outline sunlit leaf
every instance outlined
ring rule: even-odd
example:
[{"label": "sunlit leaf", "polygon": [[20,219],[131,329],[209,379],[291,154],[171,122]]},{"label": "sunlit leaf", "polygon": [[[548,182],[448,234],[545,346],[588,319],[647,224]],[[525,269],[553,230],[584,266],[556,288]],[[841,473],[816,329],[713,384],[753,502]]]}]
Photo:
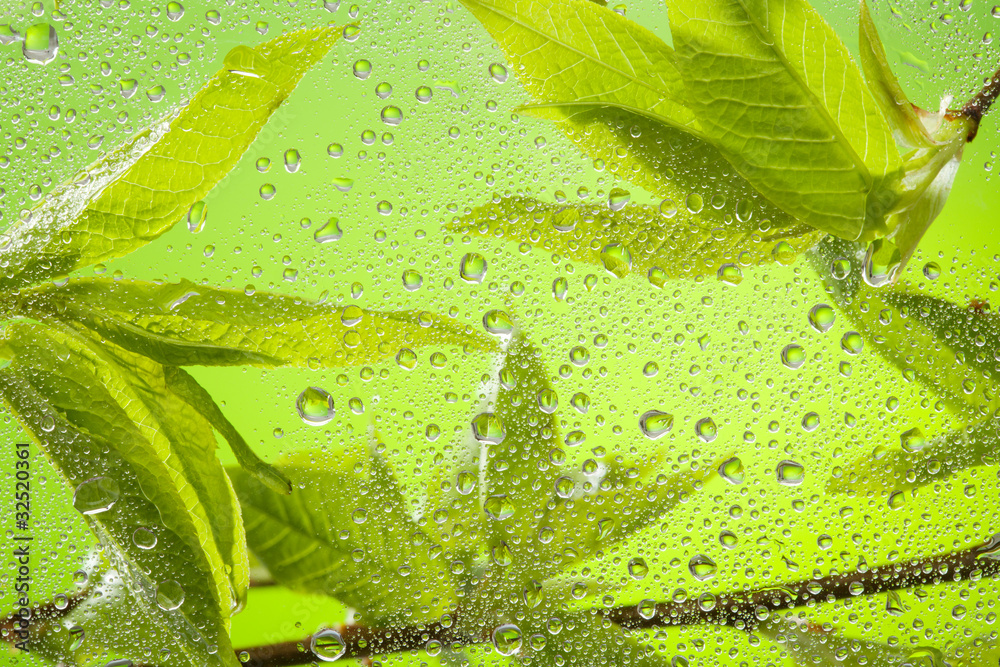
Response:
[{"label": "sunlit leaf", "polygon": [[5,266],[0,287],[16,287],[68,273],[75,269],[129,253],[163,234],[187,213],[190,206],[202,199],[234,166],[273,113],[292,92],[306,71],[328,51],[340,34],[340,29],[328,27],[285,33],[252,49],[240,45],[230,51],[222,68],[177,115],[147,129],[86,170],[81,177],[54,190],[22,220],[6,232],[0,244],[0,254]]},{"label": "sunlit leaf", "polygon": [[495,343],[481,328],[461,325],[434,313],[410,311],[384,312],[364,310],[355,306],[338,307],[290,296],[217,289],[188,282],[166,283],[91,278],[73,280],[61,287],[48,285],[22,293],[23,308],[41,317],[55,316],[78,328],[87,328],[125,348],[171,366],[251,364],[261,366],[291,365],[312,367],[360,365],[395,357],[401,350],[429,345],[461,345],[477,351],[494,349]]},{"label": "sunlit leaf", "polygon": [[[617,211],[598,205],[564,205],[544,202],[527,197],[511,197],[483,204],[448,227],[453,230],[485,237],[506,238],[513,242],[529,243],[577,261],[604,267],[619,276],[629,272],[649,277],[654,281],[716,274],[725,263],[745,268],[777,261],[789,264],[800,253],[815,245],[824,234],[806,226],[761,230],[755,225],[733,223],[729,226],[711,227],[685,211],[657,209],[643,206],[629,206]],[[619,249],[626,249],[631,260],[631,267],[612,264],[609,254],[620,253]]]},{"label": "sunlit leaf", "polygon": [[410,517],[399,486],[380,455],[364,450],[302,452],[289,456],[279,468],[293,483],[292,495],[278,495],[241,469],[229,469],[243,509],[249,547],[271,572],[277,582],[299,592],[328,594],[361,611],[366,622],[392,621],[409,624],[422,619],[435,619],[455,603],[455,588],[439,547]]},{"label": "sunlit leaf", "polygon": [[[135,595],[134,605],[167,632],[172,665],[238,665],[228,641],[228,618],[235,610],[246,584],[246,560],[239,519],[234,513],[230,488],[214,455],[214,437],[209,426],[181,402],[158,390],[155,374],[118,365],[109,354],[109,347],[94,348],[85,340],[21,320],[8,325],[3,333],[3,353],[11,362],[0,371],[0,394],[29,434],[74,490],[74,502],[104,546],[111,563]],[[161,402],[154,410],[148,401]]]},{"label": "sunlit leaf", "polygon": [[678,67],[686,83],[687,101],[699,120],[703,134],[723,152],[741,174],[764,195],[801,222],[846,239],[869,239],[886,234],[885,218],[896,201],[895,189],[903,167],[890,129],[845,46],[824,19],[803,0],[770,3],[759,0],[667,0]]},{"label": "sunlit leaf", "polygon": [[658,121],[697,131],[695,116],[680,100],[682,82],[674,64],[671,48],[645,28],[595,3],[584,0],[463,0],[463,4],[473,13],[499,44],[534,101],[527,109],[551,106],[591,107],[595,105],[615,107],[652,118]]}]

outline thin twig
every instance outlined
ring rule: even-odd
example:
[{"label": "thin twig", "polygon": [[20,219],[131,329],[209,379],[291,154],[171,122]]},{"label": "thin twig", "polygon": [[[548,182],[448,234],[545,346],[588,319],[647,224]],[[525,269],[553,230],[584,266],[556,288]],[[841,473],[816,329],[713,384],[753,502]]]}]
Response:
[{"label": "thin twig", "polygon": [[973,126],[966,140],[971,142],[977,135],[981,120],[989,110],[1000,94],[1000,70],[998,70],[977,95],[962,107],[959,114],[973,121]]},{"label": "thin twig", "polygon": [[[880,566],[868,569],[720,596],[658,603],[652,613],[632,606],[592,611],[623,627],[632,629],[703,624],[715,624],[750,630],[774,613],[799,607],[880,594],[902,589],[1000,576],[1000,560],[996,560],[1000,539],[995,538],[976,547],[939,556]],[[480,643],[489,637],[491,628],[484,629],[480,636],[460,636],[453,628],[431,623],[426,625],[403,628],[371,628],[357,625],[345,626],[339,630],[345,645],[344,658],[359,658],[382,654],[424,649],[429,641],[435,640],[445,645]],[[237,654],[246,653],[245,664],[251,667],[285,667],[310,663],[320,659],[309,649],[310,639],[237,650]]]}]

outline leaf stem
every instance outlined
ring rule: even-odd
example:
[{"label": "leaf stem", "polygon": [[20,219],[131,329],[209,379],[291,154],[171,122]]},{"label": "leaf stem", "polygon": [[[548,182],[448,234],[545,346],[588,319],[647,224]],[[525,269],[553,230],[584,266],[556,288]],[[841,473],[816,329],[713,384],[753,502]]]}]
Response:
[{"label": "leaf stem", "polygon": [[973,126],[968,136],[967,141],[971,142],[977,135],[981,120],[989,110],[1000,94],[1000,68],[987,83],[979,93],[961,108],[958,114],[973,121]]},{"label": "leaf stem", "polygon": [[[772,614],[804,606],[810,606],[916,587],[1000,576],[1000,560],[996,559],[1000,544],[999,536],[969,549],[933,557],[886,565],[747,591],[731,593],[712,599],[704,597],[678,602],[660,602],[652,615],[640,615],[635,605],[602,610],[593,608],[590,613],[602,615],[612,622],[628,629],[714,624],[750,631]],[[479,636],[465,636],[438,623],[400,628],[371,628],[355,624],[338,629],[345,644],[344,659],[423,649],[432,639],[444,644],[484,642],[490,633],[486,630]],[[243,663],[250,667],[284,667],[312,663],[320,658],[309,649],[310,638],[237,650],[237,654],[247,653]]]}]

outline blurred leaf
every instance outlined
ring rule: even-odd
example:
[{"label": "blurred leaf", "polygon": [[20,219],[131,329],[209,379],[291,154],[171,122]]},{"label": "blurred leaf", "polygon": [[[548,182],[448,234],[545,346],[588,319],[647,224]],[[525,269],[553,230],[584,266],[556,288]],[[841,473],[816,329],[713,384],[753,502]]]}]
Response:
[{"label": "blurred leaf", "polygon": [[886,234],[885,218],[897,200],[895,189],[902,174],[902,163],[889,128],[850,55],[836,33],[805,0],[789,0],[779,3],[739,0],[667,0],[677,63],[687,88],[686,100],[698,119],[705,137],[719,148],[745,178],[767,198],[805,224],[846,239],[869,239]]},{"label": "blurred leaf", "polygon": [[872,17],[866,0],[861,0],[859,29],[860,41],[860,60],[868,88],[877,102],[892,130],[897,142],[913,147],[922,147],[931,145],[933,141],[916,109],[910,101],[889,64],[885,50]]},{"label": "blurred leaf", "polygon": [[580,0],[461,0],[498,43],[535,102],[524,110],[545,106],[574,107],[615,107],[697,132],[697,121],[691,111],[680,101],[682,82],[673,61],[673,52],[665,43],[643,27],[593,2]]},{"label": "blurred leaf", "polygon": [[[628,206],[615,212],[604,206],[588,205],[566,206],[525,197],[510,197],[482,205],[448,227],[454,231],[533,244],[571,259],[607,268],[619,276],[629,271],[649,276],[653,281],[715,274],[726,263],[748,267],[779,260],[786,264],[819,241],[823,234],[808,227],[799,226],[762,232],[735,224],[728,227],[708,227],[682,212],[670,217],[650,207]],[[630,268],[623,268],[615,258],[623,247],[631,258]]]},{"label": "blurred leaf", "polygon": [[67,274],[74,269],[128,254],[163,234],[204,197],[235,165],[273,113],[292,92],[305,72],[329,50],[341,33],[338,28],[328,27],[285,33],[252,49],[240,45],[229,51],[223,67],[176,116],[140,133],[101,161],[91,166],[82,177],[55,189],[28,215],[4,234],[0,254],[5,268],[0,288],[13,288]]},{"label": "blurred leaf", "polygon": [[[575,483],[567,477],[562,477],[560,468],[550,462],[555,452],[561,452],[562,442],[556,415],[558,398],[550,382],[541,351],[518,330],[507,348],[499,375],[499,388],[495,402],[495,414],[506,433],[501,443],[482,445],[486,448],[485,498],[503,498],[511,507],[511,516],[501,520],[489,516],[484,522],[487,545],[494,553],[494,559],[499,560],[497,550],[507,549],[519,566],[533,562],[533,544],[537,536],[540,517],[535,514],[555,495],[557,479],[572,487]],[[563,397],[564,409],[568,397]]]},{"label": "blurred leaf", "polygon": [[795,219],[762,197],[733,167],[714,146],[674,127],[657,122],[647,117],[615,108],[551,106],[531,109],[531,115],[551,121],[585,154],[612,174],[664,199],[661,209],[667,211],[676,209],[682,221],[705,227],[734,227],[744,231],[754,231],[764,225],[774,228],[796,225]]},{"label": "blurred leaf", "polygon": [[[755,631],[783,647],[785,652],[798,664],[826,667],[943,667],[944,663],[940,662],[941,654],[933,649],[892,647],[888,645],[867,640],[849,638],[834,629],[826,629],[797,615],[769,619],[756,627]],[[910,661],[913,656],[919,657],[922,651],[936,657],[935,662]]]},{"label": "blurred leaf", "polygon": [[463,345],[472,350],[491,350],[496,344],[486,333],[430,313],[411,311],[385,312],[363,310],[355,306],[337,307],[290,296],[219,289],[186,282],[157,284],[141,281],[88,278],[72,280],[62,287],[48,285],[21,293],[22,310],[44,317],[52,314],[79,329],[87,328],[125,348],[167,365],[182,365],[345,366],[376,362],[395,356],[401,349],[429,345]]},{"label": "blurred leaf", "polygon": [[[140,367],[129,369],[114,362],[112,346],[97,348],[74,336],[19,319],[3,330],[2,351],[11,362],[0,370],[0,395],[75,493],[74,502],[104,546],[111,563],[135,595],[134,608],[165,630],[170,644],[156,647],[171,651],[170,665],[238,665],[228,638],[228,618],[239,605],[246,583],[246,561],[238,515],[234,515],[229,487],[214,456],[214,437],[206,424],[180,401],[158,391],[155,371]],[[181,590],[184,602],[175,608],[165,600],[177,598]],[[163,402],[154,410],[147,401]],[[143,659],[135,648],[131,658]]]},{"label": "blurred leaf", "polygon": [[441,555],[442,549],[411,519],[399,486],[385,462],[374,451],[298,452],[278,467],[293,483],[292,495],[278,495],[241,469],[229,468],[243,510],[249,547],[279,583],[296,591],[327,594],[362,612],[365,623],[395,622],[408,625],[421,620],[436,619],[456,603],[455,585]]}]

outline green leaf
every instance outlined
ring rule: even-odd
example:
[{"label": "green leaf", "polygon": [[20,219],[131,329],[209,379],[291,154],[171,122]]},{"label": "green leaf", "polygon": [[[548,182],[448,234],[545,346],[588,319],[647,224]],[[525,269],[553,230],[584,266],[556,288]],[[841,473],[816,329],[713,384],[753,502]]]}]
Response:
[{"label": "green leaf", "polygon": [[326,27],[286,33],[252,49],[239,45],[228,53],[223,67],[176,116],[140,133],[101,161],[91,166],[79,179],[56,189],[3,237],[0,254],[5,269],[0,288],[15,288],[65,274],[78,268],[128,254],[169,230],[193,205],[204,197],[235,165],[273,113],[292,92],[304,73],[328,51],[341,32],[335,27]]},{"label": "green leaf", "polygon": [[923,147],[931,145],[933,141],[914,105],[909,100],[888,62],[885,50],[872,17],[866,0],[860,0],[860,61],[870,91],[877,102],[892,130],[897,142],[913,147]]},{"label": "green leaf", "polygon": [[905,665],[944,665],[940,662],[907,662],[908,658],[917,656],[919,651],[929,651],[928,655],[942,655],[934,649],[895,647],[865,639],[846,638],[842,633],[808,621],[801,614],[779,618],[771,618],[757,627],[756,631],[783,647],[785,652],[798,664],[825,667],[860,667],[864,666],[899,667]]},{"label": "green leaf", "polygon": [[465,345],[469,351],[494,350],[496,342],[484,332],[427,312],[408,311],[384,312],[363,310],[355,306],[337,307],[289,296],[218,289],[187,282],[161,283],[83,277],[60,287],[49,285],[21,293],[19,308],[37,318],[56,317],[79,329],[89,329],[120,346],[169,366],[199,365],[320,366],[346,366],[377,362],[397,355],[401,349],[432,345]]},{"label": "green leaf", "polygon": [[696,114],[705,137],[717,146],[743,176],[765,196],[801,222],[846,239],[869,239],[886,234],[885,218],[896,200],[895,189],[903,168],[890,129],[843,43],[821,16],[803,0],[787,0],[777,3],[760,0],[668,0],[677,63],[686,83],[687,101]]},{"label": "green leaf", "polygon": [[[544,507],[555,494],[558,482],[574,487],[577,481],[562,475],[562,471],[550,462],[553,456],[561,455],[563,445],[556,413],[559,399],[550,382],[541,351],[529,341],[521,331],[517,331],[508,346],[498,378],[499,386],[495,401],[494,416],[506,431],[503,440],[496,444],[482,444],[486,451],[485,490],[486,510],[490,508],[490,499],[509,503],[513,514],[501,520],[489,515],[484,524],[487,546],[494,551],[494,560],[503,561],[497,550],[506,550],[518,565],[530,565],[534,559],[534,552],[539,523],[535,511]],[[563,396],[563,411],[569,397]]]},{"label": "green leaf", "polygon": [[439,547],[412,520],[401,491],[387,464],[375,452],[346,450],[335,452],[305,452],[288,459],[279,469],[294,483],[292,495],[278,495],[241,469],[229,469],[243,509],[249,547],[280,584],[301,592],[327,594],[361,611],[366,623],[394,622],[410,624],[420,620],[435,619],[456,603],[455,587]]},{"label": "green leaf", "polygon": [[[161,391],[155,370],[141,365],[130,369],[115,363],[113,346],[97,347],[78,337],[22,320],[7,325],[0,343],[9,363],[0,370],[0,395],[75,493],[75,503],[103,544],[113,566],[136,593],[135,605],[167,631],[173,665],[238,665],[228,639],[228,619],[240,603],[246,584],[246,560],[240,523],[231,490],[214,455],[214,438],[208,425],[182,402]],[[157,604],[157,595],[178,587],[184,591],[182,605]],[[155,537],[155,548],[149,548],[150,536]],[[150,401],[161,404],[151,410]]]},{"label": "green leaf", "polygon": [[646,29],[600,5],[586,0],[462,0],[498,43],[534,101],[525,111],[551,106],[566,107],[616,107],[697,133],[697,120],[681,100],[683,83],[673,62],[673,53],[669,46]]},{"label": "green leaf", "polygon": [[[656,284],[666,279],[687,278],[716,273],[726,264],[747,267],[778,261],[788,264],[800,253],[815,245],[824,234],[806,226],[761,230],[749,225],[711,226],[684,212],[631,205],[615,212],[605,206],[589,205],[567,206],[519,196],[490,201],[447,227],[457,232],[532,244],[574,260],[600,266],[619,276],[631,272],[649,276]],[[620,261],[626,254],[631,261]]]},{"label": "green leaf", "polygon": [[239,465],[273,491],[286,494],[291,493],[291,482],[275,468],[261,460],[245,441],[238,431],[224,415],[219,407],[204,388],[187,372],[177,367],[169,366],[163,368],[163,375],[167,388],[191,406],[227,440]]}]

